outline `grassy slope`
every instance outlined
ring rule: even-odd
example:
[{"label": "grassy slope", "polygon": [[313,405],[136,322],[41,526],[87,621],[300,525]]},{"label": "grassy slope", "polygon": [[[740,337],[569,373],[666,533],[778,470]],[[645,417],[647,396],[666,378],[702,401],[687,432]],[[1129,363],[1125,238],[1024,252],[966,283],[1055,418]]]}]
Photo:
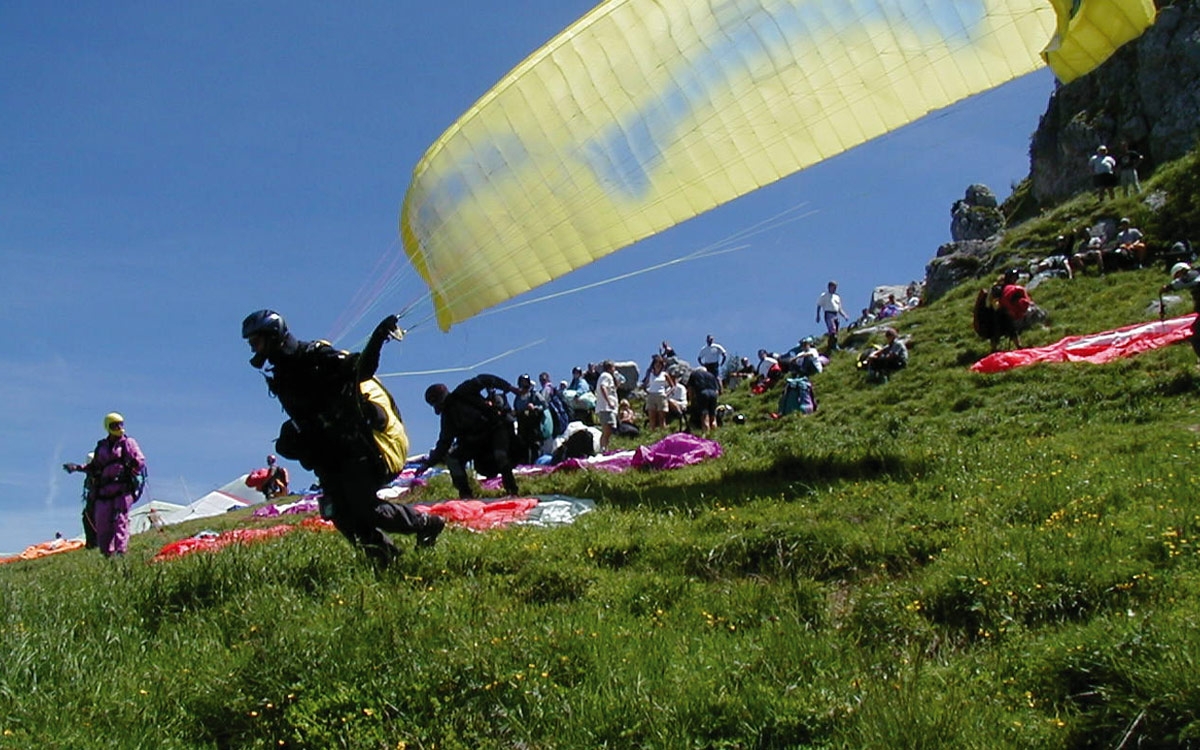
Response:
[{"label": "grassy slope", "polygon": [[[881,747],[1172,747],[1200,743],[1199,628],[1200,517],[1193,470],[1199,429],[1195,357],[1186,345],[1105,366],[1053,365],[984,377],[966,370],[987,348],[970,331],[971,284],[932,305],[903,315],[897,325],[913,342],[911,367],[884,386],[866,386],[846,353],[816,380],[821,410],[814,416],[770,421],[773,398],[728,397],[750,420],[720,432],[724,458],[672,473],[562,474],[526,483],[526,490],[596,498],[601,509],[566,529],[446,533],[436,550],[405,555],[396,568],[376,578],[337,535],[303,531],[266,544],[159,564],[146,563],[165,539],[248,522],[226,517],[136,538],[127,560],[112,562],[81,552],[0,569],[0,747],[684,748]],[[1161,268],[1043,284],[1033,295],[1052,315],[1052,326],[1025,336],[1027,346],[1151,318]],[[1084,197],[1012,232],[1003,254],[1029,254],[1065,226],[1106,213],[1137,213],[1136,204],[1103,207]],[[1159,180],[1195,178],[1191,168],[1161,171]]]}]

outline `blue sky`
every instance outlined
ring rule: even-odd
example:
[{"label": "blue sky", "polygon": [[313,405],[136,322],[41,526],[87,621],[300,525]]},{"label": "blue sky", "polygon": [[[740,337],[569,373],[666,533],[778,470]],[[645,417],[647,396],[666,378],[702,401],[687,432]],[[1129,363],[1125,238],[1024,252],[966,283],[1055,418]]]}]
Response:
[{"label": "blue sky", "polygon": [[[263,463],[284,416],[250,365],[238,326],[247,312],[266,307],[280,311],[300,338],[335,338],[340,346],[358,348],[379,318],[421,297],[425,288],[411,271],[381,272],[398,264],[397,214],[413,167],[429,145],[505,72],[592,6],[585,0],[394,2],[81,2],[9,0],[0,5],[0,147],[0,404],[0,553],[54,536],[79,534],[80,480],[61,471],[63,461],[81,461],[103,433],[103,414],[119,410],[149,459],[151,498],[186,503]],[[429,322],[385,348],[381,372],[460,371],[388,377],[418,453],[436,439],[436,421],[420,397],[429,382],[465,379],[472,364],[509,353],[479,369],[508,377],[547,369],[557,381],[573,366],[609,357],[645,362],[663,338],[692,358],[710,332],[733,353],[789,348],[800,336],[816,332],[815,299],[835,277],[851,313],[866,305],[873,286],[918,280],[939,245],[949,240],[949,208],[971,182],[983,182],[1004,198],[1028,170],[1028,142],[1054,84],[1044,70],[961,103],[604,259],[525,296],[524,300],[640,271],[723,241],[745,249],[675,265],[594,289],[475,318],[443,334]],[[293,465],[300,484],[312,478]]]}]

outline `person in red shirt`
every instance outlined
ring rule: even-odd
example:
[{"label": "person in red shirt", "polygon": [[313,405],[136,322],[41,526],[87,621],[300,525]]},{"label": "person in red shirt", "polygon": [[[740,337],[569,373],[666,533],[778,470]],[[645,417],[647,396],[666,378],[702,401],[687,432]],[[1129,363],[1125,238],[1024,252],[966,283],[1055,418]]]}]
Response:
[{"label": "person in red shirt", "polygon": [[1017,270],[1008,270],[1002,279],[997,305],[999,309],[1011,322],[1011,337],[1016,347],[1021,348],[1019,333],[1023,328],[1023,321],[1034,303],[1024,287],[1017,284],[1018,274]]}]

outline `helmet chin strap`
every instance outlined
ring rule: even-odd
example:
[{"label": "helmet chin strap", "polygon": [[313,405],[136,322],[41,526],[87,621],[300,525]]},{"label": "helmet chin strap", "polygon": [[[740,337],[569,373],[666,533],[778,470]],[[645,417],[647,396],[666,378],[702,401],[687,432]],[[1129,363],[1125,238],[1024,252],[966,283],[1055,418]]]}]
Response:
[{"label": "helmet chin strap", "polygon": [[281,337],[272,337],[267,339],[261,351],[256,352],[249,362],[255,369],[262,369],[273,354],[279,354],[290,355],[296,353],[300,346],[300,342],[292,334],[288,333]]}]

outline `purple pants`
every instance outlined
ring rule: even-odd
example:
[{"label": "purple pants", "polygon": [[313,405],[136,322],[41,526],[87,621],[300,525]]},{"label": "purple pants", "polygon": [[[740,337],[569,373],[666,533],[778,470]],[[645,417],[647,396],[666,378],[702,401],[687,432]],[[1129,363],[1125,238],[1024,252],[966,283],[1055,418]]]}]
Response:
[{"label": "purple pants", "polygon": [[130,494],[113,498],[97,500],[95,508],[95,522],[97,538],[97,545],[101,553],[108,557],[114,554],[124,554],[127,550],[130,535],[129,526],[129,511],[133,503],[133,498]]},{"label": "purple pants", "polygon": [[839,327],[838,312],[824,311],[824,320],[828,334],[835,335],[838,333]]}]

